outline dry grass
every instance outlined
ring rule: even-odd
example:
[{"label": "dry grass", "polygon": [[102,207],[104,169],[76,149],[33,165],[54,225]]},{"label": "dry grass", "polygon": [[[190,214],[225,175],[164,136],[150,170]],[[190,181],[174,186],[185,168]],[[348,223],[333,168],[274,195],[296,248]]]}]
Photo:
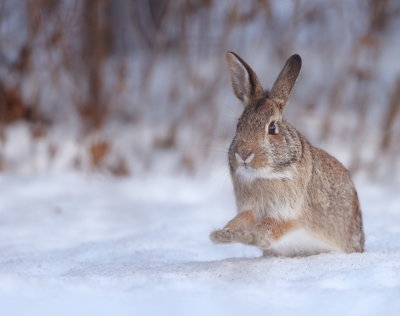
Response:
[{"label": "dry grass", "polygon": [[[229,86],[222,57],[225,52],[232,49],[249,56],[269,56],[264,65],[281,64],[290,53],[297,50],[305,52],[308,66],[314,62],[316,56],[326,61],[321,66],[329,70],[330,60],[337,59],[339,67],[326,74],[322,85],[311,85],[310,75],[303,77],[307,91],[295,95],[299,108],[297,113],[319,114],[321,141],[328,142],[334,138],[338,122],[349,110],[357,113],[357,119],[347,131],[353,138],[343,140],[343,147],[353,148],[350,166],[354,171],[365,170],[372,174],[375,168],[366,168],[372,161],[365,161],[362,148],[369,140],[370,130],[367,121],[379,101],[381,105],[379,127],[383,132],[370,147],[381,155],[393,155],[398,152],[399,129],[394,128],[399,124],[399,80],[391,87],[381,89],[377,97],[374,87],[383,85],[379,83],[385,77],[380,66],[386,50],[385,44],[398,26],[395,21],[400,15],[400,6],[395,0],[373,1],[356,0],[347,2],[335,1],[324,2],[294,0],[287,3],[285,12],[281,1],[258,0],[250,1],[157,1],[151,0],[129,1],[59,1],[37,0],[18,1],[6,0],[0,4],[0,88],[0,131],[4,131],[11,124],[21,121],[31,125],[32,139],[46,138],[51,128],[60,124],[63,119],[59,108],[66,108],[64,112],[78,117],[80,138],[84,140],[105,130],[107,125],[117,121],[121,125],[134,125],[140,130],[148,127],[153,130],[152,142],[144,142],[134,158],[143,160],[142,165],[148,167],[148,157],[152,152],[177,151],[179,165],[192,172],[208,157],[211,146],[193,146],[193,141],[205,144],[225,142],[230,137],[234,119],[226,118],[226,106],[223,102]],[[115,152],[108,139],[87,146],[85,141],[78,142],[89,155],[93,170],[110,172],[117,175],[134,173],[129,162],[133,157]],[[60,144],[48,146],[48,154],[51,160],[58,156]],[[11,24],[9,20],[27,15],[26,24]],[[6,168],[6,159],[0,150],[0,168]],[[82,157],[76,157],[76,167],[81,166]],[[224,121],[233,121],[221,127]],[[350,16],[347,12],[358,12]],[[108,160],[114,161],[110,166]]]}]

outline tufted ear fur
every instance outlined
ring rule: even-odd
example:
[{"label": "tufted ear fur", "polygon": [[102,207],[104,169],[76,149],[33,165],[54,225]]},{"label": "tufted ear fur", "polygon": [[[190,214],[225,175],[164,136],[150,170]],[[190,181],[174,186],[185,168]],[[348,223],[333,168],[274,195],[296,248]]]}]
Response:
[{"label": "tufted ear fur", "polygon": [[269,93],[269,98],[276,99],[281,106],[282,112],[286,105],[290,93],[293,87],[300,72],[302,61],[299,55],[295,54],[290,57],[283,68]]},{"label": "tufted ear fur", "polygon": [[240,99],[245,107],[253,100],[263,97],[265,93],[255,73],[248,64],[243,61],[239,56],[232,52],[228,52],[226,56],[227,61],[233,88],[234,92],[238,99]]}]

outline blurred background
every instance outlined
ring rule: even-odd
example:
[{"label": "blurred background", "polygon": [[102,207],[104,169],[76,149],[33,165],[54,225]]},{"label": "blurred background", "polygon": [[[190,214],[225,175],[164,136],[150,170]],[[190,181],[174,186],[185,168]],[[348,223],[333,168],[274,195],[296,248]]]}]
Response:
[{"label": "blurred background", "polygon": [[358,177],[391,182],[399,179],[400,171],[400,1],[392,0],[305,1],[241,0],[91,0],[0,0],[0,171],[18,173],[81,171],[120,176],[141,176],[153,173],[203,175],[220,168],[227,168],[226,154],[242,109],[232,92],[224,55],[228,51],[234,51],[247,61],[257,73],[266,88],[270,87],[287,58],[295,52],[303,57],[303,68],[286,111],[286,118],[312,142],[335,155]]}]

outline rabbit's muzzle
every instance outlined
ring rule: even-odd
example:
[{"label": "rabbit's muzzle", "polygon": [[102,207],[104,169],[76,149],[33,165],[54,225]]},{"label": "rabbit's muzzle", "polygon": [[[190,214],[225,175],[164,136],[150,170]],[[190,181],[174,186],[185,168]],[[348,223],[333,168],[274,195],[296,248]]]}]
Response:
[{"label": "rabbit's muzzle", "polygon": [[232,167],[235,169],[242,167],[243,168],[256,169],[260,168],[265,167],[265,159],[262,159],[262,155],[256,150],[252,150],[249,148],[238,147],[240,148],[234,148],[236,149],[232,151],[233,155],[231,162]]},{"label": "rabbit's muzzle", "polygon": [[236,160],[239,165],[246,165],[251,163],[251,162],[254,158],[254,153],[250,152],[242,156],[244,157],[244,158],[238,153],[236,151],[235,156]]}]

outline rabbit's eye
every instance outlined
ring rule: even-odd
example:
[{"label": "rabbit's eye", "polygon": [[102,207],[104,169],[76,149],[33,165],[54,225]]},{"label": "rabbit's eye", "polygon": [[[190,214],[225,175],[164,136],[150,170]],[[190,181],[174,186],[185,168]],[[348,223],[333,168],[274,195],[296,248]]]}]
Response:
[{"label": "rabbit's eye", "polygon": [[275,122],[271,122],[268,127],[268,134],[271,135],[276,135],[277,133],[277,129],[276,124]]}]

